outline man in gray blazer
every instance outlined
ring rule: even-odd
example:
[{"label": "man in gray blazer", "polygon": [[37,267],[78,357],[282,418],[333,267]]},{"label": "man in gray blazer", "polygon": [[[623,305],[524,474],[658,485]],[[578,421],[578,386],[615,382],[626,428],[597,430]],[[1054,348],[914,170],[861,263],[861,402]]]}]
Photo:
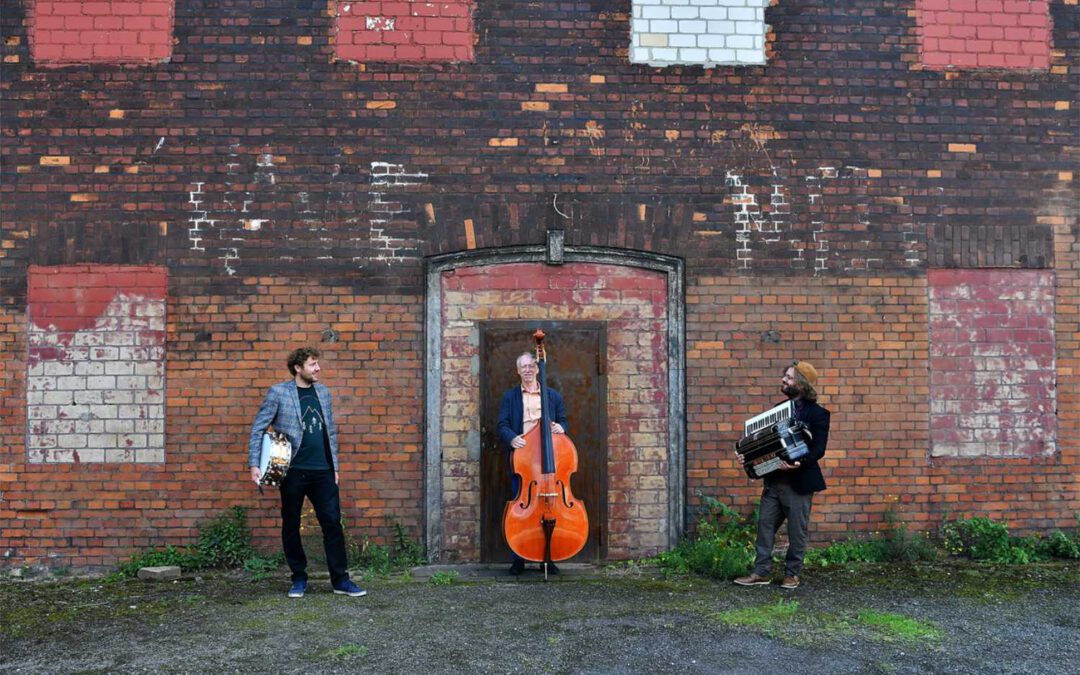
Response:
[{"label": "man in gray blazer", "polygon": [[311,502],[322,530],[328,568],[334,593],[357,597],[367,594],[349,578],[338,486],[338,441],[329,389],[319,382],[319,351],[311,347],[295,349],[288,357],[287,365],[293,378],[270,387],[255,418],[250,434],[248,462],[252,481],[258,486],[261,477],[260,464],[262,436],[270,426],[287,437],[292,447],[290,466],[281,487],[282,544],[293,582],[287,596],[294,598],[302,598],[307,588],[307,561],[300,534],[301,514],[305,496]]}]

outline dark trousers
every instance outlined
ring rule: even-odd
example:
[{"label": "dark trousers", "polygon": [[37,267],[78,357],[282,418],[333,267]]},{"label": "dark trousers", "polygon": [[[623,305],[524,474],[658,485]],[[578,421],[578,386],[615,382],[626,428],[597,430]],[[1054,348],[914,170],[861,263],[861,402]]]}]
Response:
[{"label": "dark trousers", "polygon": [[347,571],[347,560],[338,489],[332,470],[314,471],[292,469],[287,474],[281,488],[282,541],[285,556],[294,581],[307,581],[307,559],[303,547],[300,532],[302,508],[305,496],[311,502],[322,530],[326,558],[332,584],[337,584],[349,578]]},{"label": "dark trousers", "polygon": [[783,522],[787,520],[789,545],[785,561],[785,574],[789,576],[797,576],[801,571],[808,539],[808,528],[813,494],[802,495],[795,492],[789,483],[781,481],[767,482],[762,493],[758,519],[754,573],[763,576],[769,576],[772,568],[772,556],[776,534]]}]

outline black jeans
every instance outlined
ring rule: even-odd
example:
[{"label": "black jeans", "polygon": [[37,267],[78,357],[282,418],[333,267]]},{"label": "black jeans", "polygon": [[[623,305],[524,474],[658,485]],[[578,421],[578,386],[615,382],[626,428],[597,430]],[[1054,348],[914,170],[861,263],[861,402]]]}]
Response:
[{"label": "black jeans", "polygon": [[311,502],[321,527],[327,563],[332,584],[336,585],[348,579],[347,560],[338,488],[332,470],[316,471],[293,469],[287,473],[281,489],[282,540],[285,557],[292,574],[292,581],[307,581],[307,558],[304,551],[300,534],[301,514],[305,496]]}]

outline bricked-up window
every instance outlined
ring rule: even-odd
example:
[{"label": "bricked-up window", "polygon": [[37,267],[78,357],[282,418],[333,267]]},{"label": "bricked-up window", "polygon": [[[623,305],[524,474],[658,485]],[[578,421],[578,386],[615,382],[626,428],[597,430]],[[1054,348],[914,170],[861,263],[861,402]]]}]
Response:
[{"label": "bricked-up window", "polygon": [[91,462],[164,462],[164,413],[166,269],[152,266],[87,265],[31,267],[28,274],[27,445],[30,463]]},{"label": "bricked-up window", "polygon": [[1049,65],[1051,38],[1048,0],[917,0],[917,23],[920,36],[921,63],[928,69],[1014,68],[1019,69],[1047,69]]},{"label": "bricked-up window", "polygon": [[148,64],[167,60],[171,57],[174,10],[174,0],[144,0],[123,2],[112,0],[85,1],[75,0],[32,0],[29,7],[29,41],[32,60],[37,64],[45,66],[59,66],[89,64]]},{"label": "bricked-up window", "polygon": [[1043,455],[1054,452],[1056,436],[1055,353],[1053,317],[1053,272],[1040,270],[931,270],[928,275],[929,297],[931,376],[931,429],[932,455],[942,457],[1017,457]]},{"label": "bricked-up window", "polygon": [[469,62],[474,60],[473,0],[443,0],[439,2],[424,2],[409,0],[396,1],[338,2],[335,41],[335,57],[340,60],[359,62]]},{"label": "bricked-up window", "polygon": [[633,0],[633,15],[631,25],[631,62],[647,64],[660,67],[674,65],[760,65],[766,63],[764,9],[769,0]]}]

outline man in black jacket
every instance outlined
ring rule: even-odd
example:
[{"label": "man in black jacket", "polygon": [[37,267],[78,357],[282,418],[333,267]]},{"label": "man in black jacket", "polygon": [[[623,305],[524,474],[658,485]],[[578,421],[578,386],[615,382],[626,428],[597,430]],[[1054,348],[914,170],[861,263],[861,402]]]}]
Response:
[{"label": "man in black jacket", "polygon": [[794,418],[806,424],[812,438],[808,443],[808,454],[792,464],[785,462],[781,468],[765,476],[758,520],[754,569],[749,575],[733,580],[736,584],[748,586],[769,584],[772,565],[772,554],[776,533],[783,522],[787,519],[789,545],[785,561],[785,575],[781,584],[781,588],[794,589],[800,584],[799,579],[808,538],[808,528],[813,494],[826,488],[818,462],[825,455],[830,425],[830,412],[817,403],[817,394],[814,388],[818,377],[816,369],[809,362],[797,361],[785,370],[782,380],[782,391],[794,404]]},{"label": "man in black jacket", "polygon": [[[502,397],[497,427],[499,437],[510,454],[509,467],[513,467],[513,452],[526,445],[524,435],[539,423],[541,415],[540,384],[538,380],[539,367],[533,355],[525,352],[516,359],[516,368],[521,380],[520,386],[515,386],[506,391]],[[547,388],[552,433],[563,434],[569,426],[562,397],[556,390]],[[512,552],[511,574],[520,575],[524,570],[524,560]],[[519,477],[512,473],[512,494],[517,495],[519,488]],[[549,564],[549,573],[558,574],[558,568],[553,564]]]}]

